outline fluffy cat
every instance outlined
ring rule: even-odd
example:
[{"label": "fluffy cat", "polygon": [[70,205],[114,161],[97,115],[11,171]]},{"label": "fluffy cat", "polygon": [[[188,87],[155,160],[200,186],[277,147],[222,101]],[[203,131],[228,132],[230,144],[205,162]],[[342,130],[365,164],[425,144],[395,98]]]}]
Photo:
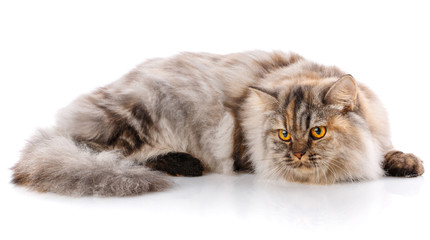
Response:
[{"label": "fluffy cat", "polygon": [[126,196],[161,190],[169,186],[171,182],[167,175],[200,176],[204,171],[231,174],[237,171],[252,171],[264,178],[318,184],[375,179],[384,175],[412,177],[422,175],[424,170],[421,160],[413,155],[394,150],[391,144],[386,112],[374,93],[337,68],[318,65],[292,53],[254,51],[225,55],[185,53],[166,59],[153,59],[142,64],[116,82],[80,97],[60,112],[56,126],[50,129],[39,130],[27,144],[18,163],[13,168],[13,182],[41,192],[52,192],[68,195]]}]

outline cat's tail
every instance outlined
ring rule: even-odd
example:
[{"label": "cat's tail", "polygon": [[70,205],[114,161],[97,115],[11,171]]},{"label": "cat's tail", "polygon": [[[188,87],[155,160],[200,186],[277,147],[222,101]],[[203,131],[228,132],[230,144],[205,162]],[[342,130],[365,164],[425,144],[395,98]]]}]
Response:
[{"label": "cat's tail", "polygon": [[20,160],[13,168],[13,177],[12,182],[41,192],[52,192],[65,195],[81,196],[86,195],[111,196],[124,196],[137,195],[145,192],[161,190],[169,186],[171,182],[166,176],[159,172],[153,171],[145,167],[133,165],[132,163],[122,160],[122,155],[115,151],[96,152],[84,146],[79,145],[68,136],[54,129],[40,130],[28,143],[24,149]]}]

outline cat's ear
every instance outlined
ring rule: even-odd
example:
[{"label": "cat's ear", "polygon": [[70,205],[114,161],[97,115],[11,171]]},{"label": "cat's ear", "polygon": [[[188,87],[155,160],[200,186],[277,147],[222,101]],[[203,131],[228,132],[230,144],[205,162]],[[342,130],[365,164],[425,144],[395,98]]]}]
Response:
[{"label": "cat's ear", "polygon": [[251,94],[255,94],[258,98],[266,107],[267,108],[272,110],[278,107],[279,107],[279,102],[277,98],[277,92],[273,92],[268,90],[256,87],[249,87]]},{"label": "cat's ear", "polygon": [[324,102],[328,104],[336,105],[342,107],[345,112],[354,110],[356,106],[357,102],[357,86],[356,82],[352,76],[348,74],[343,76],[332,85],[329,89],[324,98]]}]

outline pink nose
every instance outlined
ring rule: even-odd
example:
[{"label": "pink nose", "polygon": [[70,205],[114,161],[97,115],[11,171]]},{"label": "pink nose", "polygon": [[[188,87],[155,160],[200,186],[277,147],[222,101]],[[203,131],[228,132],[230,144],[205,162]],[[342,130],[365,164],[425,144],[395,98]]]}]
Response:
[{"label": "pink nose", "polygon": [[292,153],[300,160],[305,153],[301,152],[295,152],[297,153]]}]

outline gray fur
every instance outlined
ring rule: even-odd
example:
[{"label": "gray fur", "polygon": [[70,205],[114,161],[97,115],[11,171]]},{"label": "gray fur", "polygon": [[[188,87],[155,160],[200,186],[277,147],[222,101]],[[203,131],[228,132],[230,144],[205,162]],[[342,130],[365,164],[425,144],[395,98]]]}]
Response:
[{"label": "gray fur", "polygon": [[[205,170],[232,175],[236,166],[250,166],[262,177],[274,177],[294,181],[318,183],[328,183],[345,180],[364,179],[373,179],[384,174],[380,166],[384,155],[392,148],[386,128],[386,117],[382,107],[374,95],[366,88],[360,85],[360,108],[348,110],[345,118],[353,128],[362,130],[363,134],[351,137],[340,134],[337,143],[345,142],[337,152],[349,156],[337,174],[330,174],[335,167],[323,169],[326,181],[322,182],[322,176],[313,174],[305,176],[298,171],[291,171],[283,167],[283,159],[275,156],[282,154],[289,157],[289,148],[272,135],[279,129],[287,128],[290,123],[285,121],[288,107],[296,96],[291,95],[296,87],[302,87],[306,96],[296,110],[297,120],[294,129],[296,136],[305,137],[300,131],[319,121],[326,121],[328,116],[342,115],[345,109],[333,103],[326,103],[323,98],[330,86],[345,74],[334,67],[326,67],[309,62],[297,55],[278,52],[270,53],[258,51],[224,55],[185,53],[166,59],[156,59],[145,62],[116,82],[80,97],[59,113],[56,126],[51,129],[41,130],[31,139],[23,151],[21,158],[14,168],[14,182],[38,191],[72,195],[126,196],[165,189],[172,182],[162,173],[144,166],[146,161],[173,152],[186,153],[200,160]],[[329,156],[336,153],[329,150]]]}]

